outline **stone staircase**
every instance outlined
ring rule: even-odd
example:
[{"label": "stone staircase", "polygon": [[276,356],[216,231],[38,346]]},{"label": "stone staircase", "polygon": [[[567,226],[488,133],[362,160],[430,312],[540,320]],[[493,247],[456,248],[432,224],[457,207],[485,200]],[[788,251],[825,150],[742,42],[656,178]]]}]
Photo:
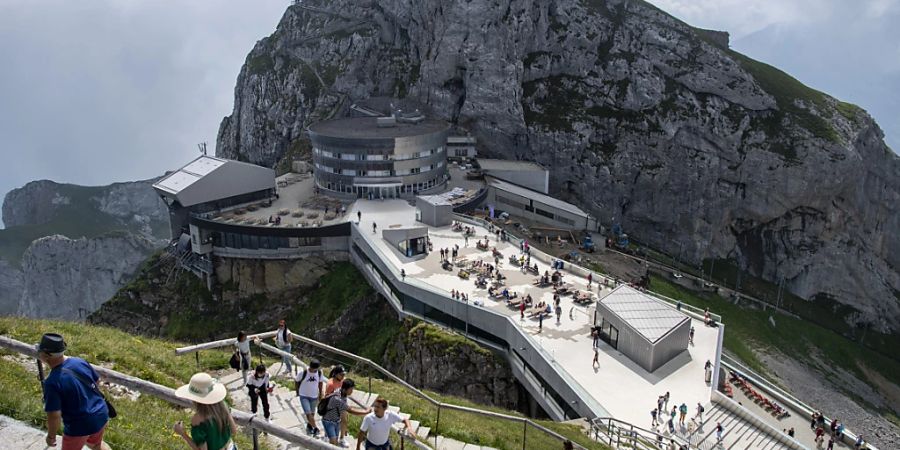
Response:
[{"label": "stone staircase", "polygon": [[[788,448],[783,444],[777,441],[774,437],[735,415],[720,405],[714,403],[704,415],[704,422],[694,436],[692,444],[696,448],[703,450],[719,449],[728,450],[776,450]],[[717,443],[715,429],[717,423],[721,423],[724,429],[722,443]]]},{"label": "stone staircase", "polygon": [[[282,370],[281,362],[277,362],[268,367],[268,372],[274,383],[273,393],[269,394],[270,414],[272,423],[287,428],[305,432],[306,420],[296,394],[292,389],[285,387],[293,385],[293,379],[286,376],[274,376]],[[437,445],[435,448],[435,436],[431,435],[430,428],[411,418],[409,414],[403,412],[395,405],[387,408],[404,418],[410,419],[417,441],[437,450],[497,450],[491,448],[465,443],[440,436],[436,438]],[[226,385],[236,409],[250,411],[250,399],[243,385],[241,373],[232,371],[218,380]],[[379,394],[366,392],[356,388],[351,396],[351,406],[361,408],[371,407]],[[269,440],[280,450],[304,448],[270,436]],[[356,448],[356,435],[358,431],[350,428],[346,440],[352,450]],[[321,417],[317,415],[316,422],[320,431],[320,439],[327,441],[324,435],[324,428],[321,423]],[[401,422],[393,426],[399,432],[404,426]],[[262,419],[262,407],[260,403],[258,415]],[[416,448],[408,442],[406,448]]]}]

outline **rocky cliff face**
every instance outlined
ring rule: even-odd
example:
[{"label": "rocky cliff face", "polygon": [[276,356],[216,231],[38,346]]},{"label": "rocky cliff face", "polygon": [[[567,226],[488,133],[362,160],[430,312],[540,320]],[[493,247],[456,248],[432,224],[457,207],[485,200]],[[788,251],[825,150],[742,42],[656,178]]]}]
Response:
[{"label": "rocky cliff face", "polygon": [[5,229],[0,230],[0,314],[16,314],[37,317],[79,319],[94,311],[123,285],[148,255],[165,244],[168,237],[168,213],[166,207],[150,187],[154,180],[89,187],[58,183],[45,180],[32,182],[7,194],[2,207]]},{"label": "rocky cliff face", "polygon": [[435,115],[470,129],[479,139],[482,155],[537,161],[551,168],[551,190],[559,197],[582,205],[606,223],[620,223],[629,234],[650,245],[688,260],[723,259],[775,283],[784,278],[787,287],[804,298],[829,297],[857,309],[847,320],[870,323],[883,332],[900,328],[900,210],[900,159],[883,143],[881,130],[865,111],[808,88],[781,71],[727,49],[726,34],[696,29],[639,0],[502,0],[498,1],[312,0],[289,7],[274,34],[256,43],[237,80],[234,113],[222,121],[217,142],[217,155],[272,166],[298,146],[310,122],[342,114],[351,103],[373,96],[394,96],[420,102]]},{"label": "rocky cliff face", "polygon": [[89,239],[72,239],[58,235],[41,238],[30,245],[23,258],[21,272],[22,288],[15,314],[38,318],[82,319],[114,295],[147,256],[158,248],[154,242],[143,237],[127,233],[120,233]]}]

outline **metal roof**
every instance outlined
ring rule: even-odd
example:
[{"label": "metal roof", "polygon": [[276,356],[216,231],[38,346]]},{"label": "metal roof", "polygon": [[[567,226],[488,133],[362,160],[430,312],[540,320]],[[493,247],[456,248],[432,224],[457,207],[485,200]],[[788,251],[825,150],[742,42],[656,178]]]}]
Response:
[{"label": "metal roof", "polygon": [[524,197],[557,209],[561,210],[584,217],[590,215],[574,205],[554,198],[545,194],[495,178],[491,177],[488,184],[496,189]]},{"label": "metal roof", "polygon": [[241,162],[203,155],[199,157],[153,184],[153,188],[162,195],[178,200],[182,206],[189,206],[257,191],[275,188],[275,173],[272,169]]},{"label": "metal roof", "polygon": [[688,316],[672,307],[666,303],[627,285],[621,285],[600,300],[601,304],[632,327],[647,340],[654,343],[683,322],[689,320]]},{"label": "metal roof", "polygon": [[506,171],[546,171],[546,169],[537,163],[529,161],[508,160],[498,159],[489,159],[477,158],[476,160],[483,171],[499,170]]}]

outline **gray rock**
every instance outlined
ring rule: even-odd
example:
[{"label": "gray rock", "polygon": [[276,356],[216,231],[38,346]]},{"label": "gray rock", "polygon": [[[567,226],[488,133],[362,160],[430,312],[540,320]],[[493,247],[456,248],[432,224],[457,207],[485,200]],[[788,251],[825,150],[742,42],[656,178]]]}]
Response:
[{"label": "gray rock", "polygon": [[233,113],[220,124],[216,155],[272,166],[285,156],[309,123],[345,113],[351,103],[373,96],[405,97],[427,106],[432,114],[472,130],[484,155],[537,161],[551,168],[552,194],[585,207],[607,224],[618,222],[639,241],[694,262],[710,258],[729,259],[751,273],[777,283],[784,276],[787,288],[806,299],[821,294],[857,309],[847,321],[872,323],[880,332],[900,329],[900,235],[900,159],[884,144],[882,131],[866,112],[808,88],[781,72],[726,49],[725,35],[698,30],[641,1],[546,0],[456,1],[421,0],[309,1],[289,7],[274,34],[256,43],[238,77]]}]

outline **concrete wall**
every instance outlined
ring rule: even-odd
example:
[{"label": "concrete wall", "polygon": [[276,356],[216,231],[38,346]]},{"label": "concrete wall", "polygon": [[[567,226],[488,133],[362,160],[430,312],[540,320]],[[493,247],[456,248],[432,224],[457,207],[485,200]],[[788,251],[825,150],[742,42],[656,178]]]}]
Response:
[{"label": "concrete wall", "polygon": [[650,372],[654,371],[668,362],[681,353],[687,350],[689,342],[689,337],[691,324],[691,320],[686,320],[656,342],[653,346],[653,353],[651,361]]},{"label": "concrete wall", "polygon": [[[553,227],[567,229],[571,230],[596,229],[596,220],[591,220],[586,216],[580,216],[540,202],[512,193],[498,190],[495,186],[488,187],[488,193],[485,204],[492,205],[497,209],[505,211],[512,215],[524,218]],[[513,205],[497,198],[498,196],[512,200],[522,205],[531,205],[551,213],[557,217],[563,217],[572,221],[572,225],[531,211],[525,210],[517,205]]]},{"label": "concrete wall", "polygon": [[493,177],[537,191],[547,194],[549,193],[549,170],[484,170],[484,173]]},{"label": "concrete wall", "polygon": [[744,421],[772,436],[780,443],[789,449],[806,450],[806,447],[780,430],[770,425],[717,390],[713,390],[712,401],[720,405],[733,414],[739,417]]}]

